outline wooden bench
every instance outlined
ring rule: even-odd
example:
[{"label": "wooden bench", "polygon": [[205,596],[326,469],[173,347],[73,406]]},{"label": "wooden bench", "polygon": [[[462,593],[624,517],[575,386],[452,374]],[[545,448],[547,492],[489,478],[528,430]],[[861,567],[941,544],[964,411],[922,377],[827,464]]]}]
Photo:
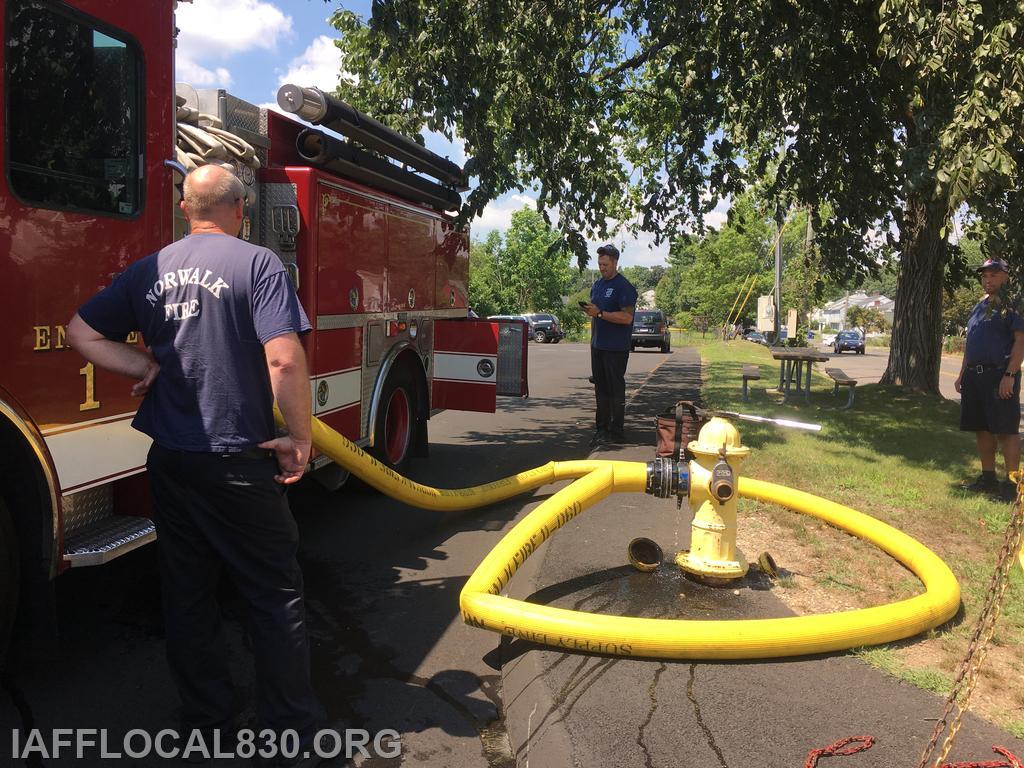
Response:
[{"label": "wooden bench", "polygon": [[852,407],[854,400],[855,388],[857,384],[857,380],[851,378],[840,369],[836,368],[825,368],[825,372],[834,382],[834,396],[838,394],[839,386],[845,386],[849,388],[849,396],[847,404],[841,408],[846,409]]},{"label": "wooden bench", "polygon": [[742,381],[743,401],[745,402],[749,401],[748,392],[748,381],[753,380],[759,380],[761,377],[759,367],[758,365],[749,364],[743,366]]}]

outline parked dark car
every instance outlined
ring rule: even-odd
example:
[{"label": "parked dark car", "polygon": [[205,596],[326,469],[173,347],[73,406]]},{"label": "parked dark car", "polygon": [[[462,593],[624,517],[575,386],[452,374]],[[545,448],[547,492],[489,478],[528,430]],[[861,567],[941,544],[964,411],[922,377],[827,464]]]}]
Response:
[{"label": "parked dark car", "polygon": [[752,327],[743,333],[743,338],[752,342],[764,345],[768,344],[767,340],[762,333]]},{"label": "parked dark car", "polygon": [[528,313],[524,316],[531,325],[531,330],[534,341],[541,343],[558,343],[564,336],[558,320],[554,315],[547,313]]},{"label": "parked dark car", "polygon": [[865,354],[865,344],[864,339],[860,334],[855,331],[841,331],[837,335],[832,346],[836,355],[847,350],[851,350],[859,354]]},{"label": "parked dark car", "polygon": [[658,310],[639,310],[634,313],[631,347],[634,351],[638,347],[659,347],[664,354],[670,352],[670,333],[668,323],[663,312]]}]

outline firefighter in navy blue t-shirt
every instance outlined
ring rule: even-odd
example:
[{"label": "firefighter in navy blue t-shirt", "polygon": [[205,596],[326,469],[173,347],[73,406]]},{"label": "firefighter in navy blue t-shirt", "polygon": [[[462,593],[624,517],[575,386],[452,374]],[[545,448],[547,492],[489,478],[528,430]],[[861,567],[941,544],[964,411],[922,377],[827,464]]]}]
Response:
[{"label": "firefighter in navy blue t-shirt", "polygon": [[[296,558],[298,534],[283,488],[301,478],[311,450],[311,400],[306,359],[298,336],[311,329],[281,262],[272,251],[237,239],[243,215],[245,188],[231,172],[216,166],[203,166],[185,178],[182,207],[190,223],[190,235],[129,266],[110,286],[84,304],[68,326],[68,340],[79,353],[98,366],[136,379],[132,394],[145,396],[132,425],[154,439],[146,464],[153,492],[168,659],[182,702],[182,725],[189,731],[198,730],[207,738],[233,725],[234,698],[216,593],[217,575],[222,566],[248,605],[256,664],[259,727],[282,733],[290,729],[307,745],[323,721],[323,710],[311,687],[302,577]],[[272,410],[275,397],[288,426],[289,436],[276,438]],[[139,330],[149,351],[122,342],[130,332]]]},{"label": "firefighter in navy blue t-shirt", "polygon": [[637,301],[637,290],[618,270],[619,250],[609,243],[598,248],[598,267],[602,277],[591,287],[590,302],[582,308],[591,318],[591,356],[593,381],[595,386],[596,406],[595,430],[591,445],[607,442],[623,442],[624,436],[625,385],[624,379],[631,343],[634,311]]},{"label": "firefighter in navy blue t-shirt", "polygon": [[[1009,302],[1003,294],[1009,278],[1007,261],[990,258],[976,268],[985,296],[973,309],[968,321],[963,363],[954,387],[961,395],[961,431],[975,431],[982,472],[975,481],[965,486],[967,490],[998,494],[1007,500],[1016,498],[1016,482],[1020,456],[1020,397],[1021,365],[1024,360],[1024,321],[1015,302]],[[1008,478],[1000,483],[994,474],[997,444],[1001,446]]]}]

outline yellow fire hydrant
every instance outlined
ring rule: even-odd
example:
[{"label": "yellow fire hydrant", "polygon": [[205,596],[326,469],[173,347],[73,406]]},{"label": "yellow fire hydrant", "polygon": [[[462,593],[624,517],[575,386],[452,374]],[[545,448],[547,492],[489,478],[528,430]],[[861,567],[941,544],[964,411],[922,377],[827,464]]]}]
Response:
[{"label": "yellow fire hydrant", "polygon": [[688,447],[696,459],[691,462],[689,498],[691,505],[702,502],[692,521],[690,550],[681,552],[676,556],[676,563],[683,571],[709,584],[724,585],[747,574],[749,565],[736,546],[737,479],[741,463],[749,455],[750,449],[741,445],[739,431],[728,421],[715,416],[703,426],[696,441],[692,441]]}]

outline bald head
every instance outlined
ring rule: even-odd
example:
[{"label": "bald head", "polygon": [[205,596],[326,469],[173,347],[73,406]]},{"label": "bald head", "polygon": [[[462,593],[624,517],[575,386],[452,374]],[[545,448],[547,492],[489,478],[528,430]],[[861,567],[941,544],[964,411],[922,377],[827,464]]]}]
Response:
[{"label": "bald head", "polygon": [[211,232],[221,232],[234,236],[238,235],[244,215],[245,187],[232,171],[216,165],[205,165],[194,170],[185,177],[181,207],[189,222],[192,233]]}]

